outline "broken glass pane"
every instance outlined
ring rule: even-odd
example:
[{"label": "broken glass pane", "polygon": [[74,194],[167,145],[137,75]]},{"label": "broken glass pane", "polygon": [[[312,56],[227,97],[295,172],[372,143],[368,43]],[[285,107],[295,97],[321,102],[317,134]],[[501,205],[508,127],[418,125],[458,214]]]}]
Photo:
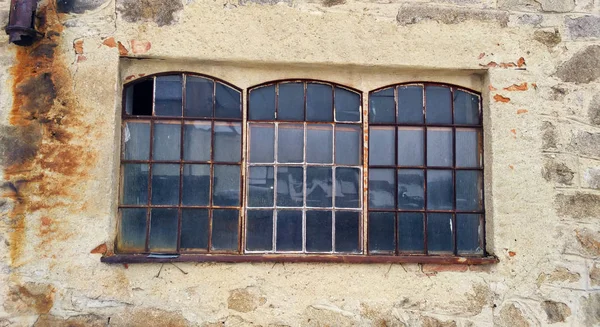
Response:
[{"label": "broken glass pane", "polygon": [[181,117],[182,113],[182,75],[176,75],[174,76],[160,76],[156,77],[155,112],[156,116],[174,116]]},{"label": "broken glass pane", "polygon": [[149,79],[126,86],[126,113],[130,115],[134,115],[151,116],[153,109],[154,81],[154,78]]}]

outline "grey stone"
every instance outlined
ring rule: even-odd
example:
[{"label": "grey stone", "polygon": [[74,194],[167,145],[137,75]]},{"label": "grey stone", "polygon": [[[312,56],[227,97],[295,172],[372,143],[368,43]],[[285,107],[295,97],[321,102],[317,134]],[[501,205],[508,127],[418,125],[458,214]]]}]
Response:
[{"label": "grey stone", "polygon": [[57,0],[56,2],[57,10],[62,13],[73,13],[80,14],[86,12],[84,11],[92,10],[96,9],[108,1],[106,0]]},{"label": "grey stone", "polygon": [[552,149],[557,147],[557,135],[555,126],[550,122],[546,121],[543,123],[541,128],[542,132],[542,149],[545,150]]},{"label": "grey stone", "polygon": [[595,80],[600,77],[600,45],[591,45],[573,55],[571,58],[558,67],[556,74],[557,77],[566,82],[570,82],[578,84],[588,83]]},{"label": "grey stone", "polygon": [[586,326],[595,326],[600,323],[600,293],[592,293],[587,297],[581,297],[581,306],[585,321]]},{"label": "grey stone", "polygon": [[558,30],[552,31],[548,31],[538,30],[534,32],[534,39],[539,42],[547,46],[549,49],[554,47],[560,43],[562,41],[561,36]]},{"label": "grey stone", "polygon": [[565,23],[570,35],[572,39],[587,38],[600,38],[600,16],[585,15],[587,16],[578,17],[574,18],[570,17],[565,17]]},{"label": "grey stone", "polygon": [[537,26],[541,24],[543,20],[543,16],[538,14],[523,14],[517,18],[517,23],[519,24],[526,25],[530,25]]},{"label": "grey stone", "polygon": [[540,304],[547,315],[547,319],[548,323],[553,324],[551,323],[565,322],[567,317],[571,316],[571,309],[564,303],[552,301],[544,301]]},{"label": "grey stone", "polygon": [[598,168],[590,168],[585,171],[585,172],[583,177],[589,188],[596,189],[600,189],[600,169]]},{"label": "grey stone", "polygon": [[559,216],[575,218],[575,219],[588,218],[600,218],[600,195],[591,193],[586,193],[578,192],[574,194],[557,194],[555,203],[557,208],[557,212]]},{"label": "grey stone", "polygon": [[117,10],[125,21],[133,23],[144,21],[154,21],[158,26],[162,26],[174,24],[176,20],[175,14],[183,9],[183,5],[182,0],[163,0],[159,1],[147,0],[117,0]]},{"label": "grey stone", "polygon": [[588,116],[592,124],[600,126],[600,93],[597,93],[592,99],[592,100],[588,109]]},{"label": "grey stone", "polygon": [[593,133],[581,131],[571,139],[570,146],[571,150],[585,156],[600,157],[600,133]]},{"label": "grey stone", "polygon": [[575,0],[498,0],[498,6],[500,9],[504,9],[512,11],[518,10],[521,11],[533,11],[554,12],[558,12],[563,13],[572,11],[575,7]]},{"label": "grey stone", "polygon": [[574,173],[566,164],[561,162],[557,162],[553,159],[549,159],[545,164],[542,170],[542,176],[548,181],[554,181],[560,184],[567,185],[572,185],[573,183]]},{"label": "grey stone", "polygon": [[445,7],[438,5],[414,4],[403,4],[400,8],[396,18],[399,25],[405,25],[416,24],[423,21],[431,20],[446,24],[456,24],[472,20],[478,21],[497,22],[501,27],[506,27],[508,23],[509,17],[508,13],[504,11],[475,9],[471,8]]}]

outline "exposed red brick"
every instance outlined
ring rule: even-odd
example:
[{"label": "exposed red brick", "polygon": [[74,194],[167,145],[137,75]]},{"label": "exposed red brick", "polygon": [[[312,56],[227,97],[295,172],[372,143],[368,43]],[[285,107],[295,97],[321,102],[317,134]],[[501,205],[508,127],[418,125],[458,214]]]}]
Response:
[{"label": "exposed red brick", "polygon": [[129,54],[129,52],[125,46],[119,41],[118,44],[119,53],[121,56],[125,56]]},{"label": "exposed red brick", "polygon": [[512,135],[513,133],[513,138],[517,138],[516,137],[517,134],[516,129],[511,129],[510,131]]},{"label": "exposed red brick", "polygon": [[108,249],[106,244],[104,243],[100,245],[93,249],[90,253],[95,254],[106,254]]},{"label": "exposed red brick", "polygon": [[84,55],[79,55],[78,54],[77,59],[78,64],[79,62],[83,62],[87,60],[87,57]]},{"label": "exposed red brick", "polygon": [[508,251],[508,255],[511,257],[512,257],[516,256],[516,252],[512,251]]},{"label": "exposed red brick", "polygon": [[528,110],[526,109],[518,109],[517,112],[518,115],[528,113]]},{"label": "exposed red brick", "polygon": [[526,63],[524,58],[522,57],[520,57],[517,62],[517,66],[520,68],[527,65],[526,64]]},{"label": "exposed red brick", "polygon": [[109,37],[104,40],[102,44],[109,47],[109,48],[113,48],[117,47],[117,43],[114,38],[115,37]]},{"label": "exposed red brick", "polygon": [[478,59],[482,59],[485,55],[485,52],[484,52],[480,53],[480,55],[478,57]]},{"label": "exposed red brick", "polygon": [[137,76],[133,75],[130,75],[126,77],[125,80],[125,81],[129,81],[135,78]]},{"label": "exposed red brick", "polygon": [[83,47],[84,41],[82,40],[76,40],[73,44],[74,49],[76,54],[83,54]]},{"label": "exposed red brick", "polygon": [[496,91],[497,90],[493,85],[489,85],[488,88],[490,91]]},{"label": "exposed red brick", "polygon": [[502,96],[503,95],[497,94],[493,97],[496,102],[499,102],[506,103],[510,102],[510,98]]},{"label": "exposed red brick", "polygon": [[519,84],[514,84],[508,87],[504,88],[504,90],[511,91],[527,91],[528,89],[528,83],[526,82]]}]

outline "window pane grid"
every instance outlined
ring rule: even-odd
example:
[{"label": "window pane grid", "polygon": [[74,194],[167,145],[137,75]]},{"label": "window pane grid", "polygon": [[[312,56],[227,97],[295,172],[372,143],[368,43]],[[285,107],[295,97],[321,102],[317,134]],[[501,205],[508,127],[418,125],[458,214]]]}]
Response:
[{"label": "window pane grid", "polygon": [[[399,227],[401,214],[422,213],[423,225],[423,235],[422,250],[417,252],[426,255],[479,255],[484,254],[484,233],[483,184],[483,164],[482,155],[483,151],[482,130],[482,116],[480,96],[456,87],[446,87],[450,90],[447,99],[450,105],[450,119],[444,122],[438,122],[430,123],[427,118],[427,88],[437,84],[423,83],[408,85],[422,87],[422,122],[407,123],[398,120],[400,116],[399,110],[400,106],[399,89],[407,85],[398,85],[393,87],[394,118],[390,120],[391,115],[378,119],[370,117],[369,132],[371,142],[377,142],[373,137],[373,130],[380,130],[384,128],[394,128],[395,150],[394,164],[383,164],[379,158],[373,163],[372,154],[377,153],[372,144],[369,148],[369,169],[371,174],[374,170],[395,170],[402,171],[418,169],[423,171],[423,207],[418,209],[408,209],[400,207],[398,202],[400,187],[398,179],[398,174],[394,174],[394,183],[395,187],[393,204],[393,208],[381,207],[373,203],[374,189],[371,189],[373,181],[370,174],[369,205],[368,210],[370,218],[371,213],[393,213],[396,221],[394,228],[394,247],[393,254],[398,255],[416,253],[412,251],[403,251],[398,244],[401,237]],[[398,162],[399,154],[399,132],[400,128],[422,128],[424,144],[423,165],[406,165]],[[428,197],[428,172],[451,172],[452,196],[451,207],[447,209],[431,209]],[[457,216],[467,214],[479,215],[480,219],[479,245],[478,250],[468,254],[458,250],[459,237],[457,233]],[[461,210],[457,208],[457,172],[478,172],[478,186],[477,201],[481,207],[477,210]],[[427,155],[428,142],[427,138],[431,131],[436,131],[441,128],[447,130],[451,133],[451,151],[452,155],[451,164],[447,165],[433,165]],[[447,214],[449,218],[448,224],[450,228],[452,244],[451,248],[440,251],[429,249],[430,243],[436,239],[428,239],[428,218],[430,214],[437,219],[436,215]],[[474,131],[476,141],[476,166],[464,166],[464,162],[459,166],[457,162],[457,134],[463,131]],[[455,105],[457,92],[478,97],[478,120],[471,124],[457,123]],[[369,238],[369,254],[392,254],[388,251],[382,251],[377,249],[382,244],[375,244]],[[369,228],[369,235],[376,232],[377,224],[373,228]],[[374,91],[370,93],[371,98],[379,91]],[[370,116],[375,112],[370,107]],[[390,88],[382,88],[382,93]],[[385,108],[379,112],[385,112]]]}]

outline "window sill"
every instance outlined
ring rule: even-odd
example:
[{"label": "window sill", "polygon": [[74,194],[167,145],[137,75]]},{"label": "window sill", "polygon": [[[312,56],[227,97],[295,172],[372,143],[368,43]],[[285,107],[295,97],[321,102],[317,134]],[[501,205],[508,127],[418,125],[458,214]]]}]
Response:
[{"label": "window sill", "polygon": [[101,262],[112,264],[153,263],[190,262],[212,262],[235,263],[268,262],[293,263],[345,263],[350,264],[405,263],[442,264],[454,264],[477,265],[495,264],[499,262],[498,258],[492,255],[484,257],[452,256],[435,256],[413,255],[394,256],[372,255],[368,256],[362,255],[309,255],[287,254],[243,255],[209,254],[184,254],[176,256],[166,257],[150,257],[144,254],[117,254],[109,256],[105,256],[101,258]]}]

